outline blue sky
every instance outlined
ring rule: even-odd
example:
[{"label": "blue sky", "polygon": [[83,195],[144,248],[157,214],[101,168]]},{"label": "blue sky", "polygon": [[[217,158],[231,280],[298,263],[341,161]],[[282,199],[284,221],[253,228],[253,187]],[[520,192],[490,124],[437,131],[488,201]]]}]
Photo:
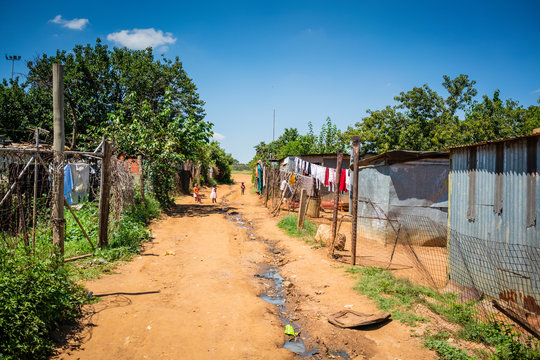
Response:
[{"label": "blue sky", "polygon": [[[106,1],[30,1],[20,2],[3,0],[0,5],[0,78],[11,77],[11,64],[3,55],[20,55],[24,61],[43,53],[54,54],[57,49],[71,50],[75,44],[94,43],[98,36],[108,45],[136,47],[150,44],[170,58],[179,56],[206,104],[207,119],[215,124],[214,129],[224,148],[241,162],[248,162],[254,154],[253,146],[262,141],[272,141],[272,111],[276,109],[276,137],[287,127],[296,127],[304,133],[310,120],[318,132],[328,115],[342,130],[360,120],[368,109],[377,109],[393,103],[393,96],[425,83],[444,95],[441,85],[443,75],[456,76],[463,73],[476,80],[479,93],[492,95],[495,89],[500,89],[502,98],[511,98],[526,106],[536,104],[540,94],[540,1],[530,1],[344,1],[193,1],[155,2],[134,0],[128,2]],[[15,62],[15,72],[26,73],[24,62]]]}]

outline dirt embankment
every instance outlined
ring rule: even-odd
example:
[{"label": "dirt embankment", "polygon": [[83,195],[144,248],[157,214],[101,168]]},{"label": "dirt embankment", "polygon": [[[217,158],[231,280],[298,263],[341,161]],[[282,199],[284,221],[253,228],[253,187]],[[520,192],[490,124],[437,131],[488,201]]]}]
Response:
[{"label": "dirt embankment", "polygon": [[[196,204],[190,196],[180,199],[175,209],[152,226],[154,239],[139,257],[118,267],[115,273],[87,283],[86,287],[103,301],[87,308],[83,331],[59,352],[58,359],[294,359],[296,355],[282,346],[286,340],[283,321],[291,321],[313,358],[404,359],[435,359],[434,354],[421,346],[420,341],[410,336],[410,329],[394,321],[366,330],[346,330],[335,327],[327,322],[327,315],[343,309],[347,305],[360,312],[377,312],[374,303],[352,291],[354,280],[346,275],[340,264],[327,259],[325,250],[315,250],[301,241],[288,238],[276,226],[278,218],[272,218],[257,196],[247,188],[243,197],[238,184],[218,187],[218,205],[212,205],[206,190],[202,205]],[[261,296],[271,291],[272,284],[260,274],[274,267],[288,283],[281,293],[286,299],[285,307],[280,307],[263,300]],[[249,182],[249,176],[237,175],[237,181]],[[237,218],[231,222],[231,215]]]}]

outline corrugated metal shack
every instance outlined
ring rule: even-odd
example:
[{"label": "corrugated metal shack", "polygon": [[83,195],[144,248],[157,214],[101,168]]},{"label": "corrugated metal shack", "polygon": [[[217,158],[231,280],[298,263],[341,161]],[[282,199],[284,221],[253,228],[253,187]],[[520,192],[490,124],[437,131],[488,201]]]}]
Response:
[{"label": "corrugated metal shack", "polygon": [[473,287],[511,306],[517,305],[526,312],[525,317],[540,315],[540,230],[537,221],[540,210],[540,192],[538,180],[538,169],[540,165],[540,155],[539,134],[530,135],[450,148],[451,169],[450,175],[449,250],[449,268],[450,280],[464,286]]},{"label": "corrugated metal shack", "polygon": [[401,238],[408,234],[407,239],[411,245],[436,246],[446,246],[446,230],[440,230],[445,228],[447,223],[449,154],[445,152],[392,151],[359,160],[358,232],[364,236],[374,239],[384,244],[394,243],[398,230]]}]

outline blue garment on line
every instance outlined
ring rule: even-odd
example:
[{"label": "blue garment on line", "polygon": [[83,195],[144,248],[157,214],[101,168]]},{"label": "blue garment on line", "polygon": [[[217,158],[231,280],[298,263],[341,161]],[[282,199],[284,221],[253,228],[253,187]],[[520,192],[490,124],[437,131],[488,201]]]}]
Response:
[{"label": "blue garment on line", "polygon": [[257,164],[259,174],[258,187],[259,193],[262,194],[263,184],[263,173],[262,168],[260,164]]},{"label": "blue garment on line", "polygon": [[69,205],[72,205],[71,195],[73,188],[73,181],[70,164],[66,164],[64,168],[64,196],[67,201]]}]

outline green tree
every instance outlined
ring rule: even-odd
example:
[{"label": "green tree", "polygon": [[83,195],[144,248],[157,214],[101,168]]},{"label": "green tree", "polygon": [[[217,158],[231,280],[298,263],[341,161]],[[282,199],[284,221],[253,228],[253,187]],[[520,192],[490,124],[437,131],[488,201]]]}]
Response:
[{"label": "green tree", "polygon": [[[170,88],[169,101],[172,105],[169,110],[169,118],[173,118],[178,114],[201,122],[204,118],[204,102],[200,100],[194,84],[185,72],[179,59],[155,59],[151,48],[143,50],[132,50],[125,48],[109,48],[98,39],[95,45],[77,45],[70,51],[58,50],[55,56],[43,55],[27,63],[29,69],[28,86],[50,95],[52,84],[52,63],[58,62],[64,65],[64,81],[66,112],[66,133],[70,133],[67,143],[72,148],[89,149],[95,146],[101,137],[103,127],[108,121],[108,114],[120,110],[128,97],[133,97],[140,103],[146,100],[153,111],[158,112],[162,106],[165,91]],[[124,110],[124,123],[129,123],[135,114]]]},{"label": "green tree", "polygon": [[[129,95],[124,105],[118,110],[109,115],[110,120],[103,129],[109,137],[115,134],[118,141],[117,145],[121,153],[136,153],[141,154],[146,158],[150,168],[150,179],[153,191],[161,205],[166,207],[172,204],[171,193],[174,189],[174,176],[176,172],[176,165],[190,158],[195,158],[201,145],[208,142],[211,135],[212,124],[190,115],[177,110],[171,88],[167,89],[164,94],[163,100],[158,109],[154,110],[150,101],[144,100],[140,103],[135,94]],[[125,120],[129,117],[129,121]]]}]

